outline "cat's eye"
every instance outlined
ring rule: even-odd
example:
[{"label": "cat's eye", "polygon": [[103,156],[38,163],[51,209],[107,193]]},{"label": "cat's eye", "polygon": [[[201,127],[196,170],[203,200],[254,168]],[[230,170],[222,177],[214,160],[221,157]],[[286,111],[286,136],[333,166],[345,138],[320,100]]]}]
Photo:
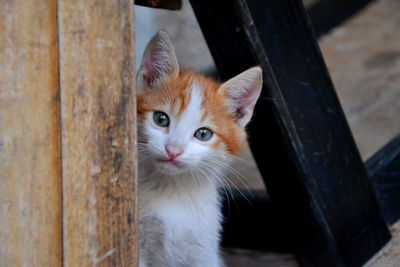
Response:
[{"label": "cat's eye", "polygon": [[213,133],[210,129],[206,128],[199,128],[194,134],[195,138],[196,138],[201,141],[206,141],[210,140],[213,135]]},{"label": "cat's eye", "polygon": [[167,114],[163,112],[156,111],[155,113],[154,111],[153,119],[156,124],[161,127],[168,127],[170,123],[170,120]]}]

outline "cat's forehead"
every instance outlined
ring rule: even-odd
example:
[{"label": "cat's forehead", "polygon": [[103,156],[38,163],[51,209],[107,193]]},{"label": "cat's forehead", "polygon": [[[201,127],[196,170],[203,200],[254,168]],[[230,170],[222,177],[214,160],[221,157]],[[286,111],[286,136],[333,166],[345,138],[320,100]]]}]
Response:
[{"label": "cat's forehead", "polygon": [[168,108],[173,114],[179,117],[189,113],[193,114],[193,116],[198,117],[199,113],[201,110],[204,102],[203,95],[203,91],[205,88],[197,80],[193,80],[182,84],[178,84],[173,82],[166,83],[165,88],[167,92],[164,96],[162,104]]},{"label": "cat's forehead", "polygon": [[188,72],[183,72],[177,77],[169,77],[159,88],[145,92],[138,98],[139,110],[144,112],[158,109],[172,113],[171,115],[181,116],[189,111],[195,115],[195,111],[201,111],[201,121],[211,117],[224,114],[223,110],[226,105],[224,97],[218,93],[219,84],[210,79]]}]

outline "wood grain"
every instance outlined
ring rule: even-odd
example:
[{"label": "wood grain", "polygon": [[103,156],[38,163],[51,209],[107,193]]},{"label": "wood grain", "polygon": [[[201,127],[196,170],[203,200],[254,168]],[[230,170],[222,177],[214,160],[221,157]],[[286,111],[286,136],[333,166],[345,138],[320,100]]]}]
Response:
[{"label": "wood grain", "polygon": [[31,1],[16,0],[12,1],[3,1],[0,7],[0,266],[61,266],[61,205],[60,192],[61,188],[59,150],[59,120],[57,46],[56,2],[51,0],[43,1]]},{"label": "wood grain", "polygon": [[134,57],[133,20],[133,6],[130,0],[106,1],[98,1],[58,0],[58,11],[60,60],[62,154],[63,192],[63,234],[64,266],[136,266],[136,215],[135,210],[136,170],[135,140],[136,136],[135,117]]}]

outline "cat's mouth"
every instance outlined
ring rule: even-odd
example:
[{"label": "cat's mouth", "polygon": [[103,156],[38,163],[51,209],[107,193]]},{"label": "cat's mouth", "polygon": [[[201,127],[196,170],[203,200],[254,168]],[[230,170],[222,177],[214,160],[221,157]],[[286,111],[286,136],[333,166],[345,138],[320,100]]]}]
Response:
[{"label": "cat's mouth", "polygon": [[175,160],[171,159],[157,159],[157,161],[167,165],[170,166],[172,166],[180,169],[183,168],[183,165]]}]

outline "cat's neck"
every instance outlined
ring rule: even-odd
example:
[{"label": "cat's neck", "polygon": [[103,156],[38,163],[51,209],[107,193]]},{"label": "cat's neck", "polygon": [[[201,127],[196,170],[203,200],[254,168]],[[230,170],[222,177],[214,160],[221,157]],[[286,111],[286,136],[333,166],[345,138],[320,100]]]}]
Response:
[{"label": "cat's neck", "polygon": [[176,194],[191,194],[205,190],[217,190],[217,178],[205,172],[193,172],[187,171],[174,174],[168,174],[160,172],[154,169],[153,165],[146,163],[139,163],[139,187],[146,188],[146,191],[152,191],[161,194],[172,192]]},{"label": "cat's neck", "polygon": [[186,209],[191,210],[197,210],[201,207],[207,207],[206,210],[214,209],[218,209],[220,203],[217,183],[215,177],[199,176],[193,176],[189,173],[181,173],[173,176],[156,172],[145,166],[139,166],[139,180],[138,203],[139,211],[143,215],[152,210],[169,210],[172,206],[174,210]]}]

